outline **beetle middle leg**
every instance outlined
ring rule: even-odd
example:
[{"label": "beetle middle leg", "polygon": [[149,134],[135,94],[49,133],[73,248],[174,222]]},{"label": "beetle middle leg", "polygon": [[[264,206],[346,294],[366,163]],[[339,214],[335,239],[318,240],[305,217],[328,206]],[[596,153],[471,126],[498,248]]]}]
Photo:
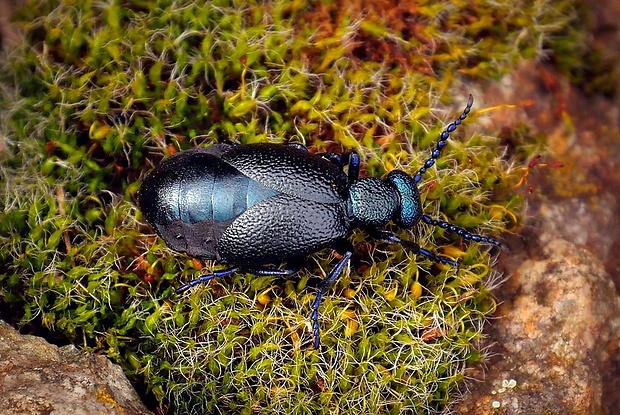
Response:
[{"label": "beetle middle leg", "polygon": [[[352,151],[348,153],[338,153],[332,152],[318,153],[315,155],[322,157],[343,169],[348,166],[348,175],[349,183],[352,183],[359,178],[360,160],[358,153]],[[298,143],[288,143],[288,145],[297,148],[308,151],[307,147]]]},{"label": "beetle middle leg", "polygon": [[319,308],[323,297],[327,291],[333,284],[341,274],[353,255],[352,251],[346,251],[343,256],[330,272],[326,278],[322,280],[317,289],[317,293],[314,301],[312,305],[312,312],[311,316],[312,322],[314,341],[314,349],[318,349],[320,345],[320,331],[318,315],[319,315]]}]

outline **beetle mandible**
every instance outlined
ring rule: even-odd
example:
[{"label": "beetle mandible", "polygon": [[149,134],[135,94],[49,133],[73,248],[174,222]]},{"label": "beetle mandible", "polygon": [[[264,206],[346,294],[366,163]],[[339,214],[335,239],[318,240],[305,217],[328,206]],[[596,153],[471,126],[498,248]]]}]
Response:
[{"label": "beetle mandible", "polygon": [[468,115],[474,103],[471,95],[461,115],[443,130],[430,156],[416,174],[411,176],[400,170],[393,170],[383,180],[372,177],[359,178],[359,156],[354,153],[332,153],[312,154],[300,145],[266,144],[235,145],[222,143],[180,152],[165,160],[145,178],[139,190],[138,203],[148,222],[171,249],[202,259],[219,261],[232,267],[202,276],[178,288],[175,292],[180,293],[212,279],[244,271],[252,274],[291,277],[297,270],[269,268],[264,265],[300,259],[328,247],[339,247],[343,256],[318,287],[311,314],[315,349],[320,345],[318,312],[322,297],[339,276],[353,255],[353,248],[346,238],[354,228],[361,228],[376,241],[403,246],[434,261],[458,267],[458,262],[436,254],[381,228],[391,221],[401,228],[410,228],[420,221],[446,229],[469,241],[488,243],[504,249],[503,244],[494,238],[475,234],[444,221],[434,219],[424,214],[417,185],[424,174],[438,159],[450,135]]}]

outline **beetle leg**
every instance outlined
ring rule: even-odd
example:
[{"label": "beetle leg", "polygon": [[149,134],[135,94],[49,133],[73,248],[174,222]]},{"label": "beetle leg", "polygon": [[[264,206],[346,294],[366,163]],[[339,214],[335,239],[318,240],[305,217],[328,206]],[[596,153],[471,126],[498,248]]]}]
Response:
[{"label": "beetle leg", "polygon": [[458,261],[451,260],[446,257],[438,255],[430,251],[420,247],[417,243],[400,238],[399,236],[391,232],[376,229],[372,229],[367,232],[374,239],[384,243],[400,245],[414,252],[414,253],[422,255],[434,262],[441,263],[458,267],[460,265]]},{"label": "beetle leg", "polygon": [[494,238],[476,234],[472,234],[464,229],[451,224],[445,221],[436,220],[427,215],[422,215],[422,220],[426,223],[435,226],[437,226],[448,231],[456,234],[467,240],[475,242],[481,242],[491,244],[496,246],[502,249],[503,251],[508,252],[507,246]]},{"label": "beetle leg", "polygon": [[324,153],[318,153],[318,155],[342,168],[346,166],[348,167],[348,175],[349,183],[353,183],[355,181],[359,178],[360,160],[359,156],[356,152],[345,153],[341,153],[328,152]]},{"label": "beetle leg", "polygon": [[344,167],[347,163],[344,159],[345,154],[330,152],[326,152],[324,153],[317,153],[316,155],[321,157],[342,168],[344,168]]},{"label": "beetle leg", "polygon": [[[317,153],[316,155],[320,156],[342,168],[348,165],[348,175],[349,183],[352,183],[359,178],[359,171],[360,161],[359,156],[356,152],[344,153],[324,152],[326,153]],[[308,151],[307,147],[298,143],[288,143],[288,145],[305,151]]]},{"label": "beetle leg", "polygon": [[211,274],[202,275],[199,277],[180,287],[175,290],[175,293],[179,294],[189,289],[198,285],[206,283],[214,278],[218,278],[227,276],[239,271],[239,267],[231,268],[228,269],[215,271]]},{"label": "beetle leg", "polygon": [[191,281],[175,290],[176,293],[179,294],[197,285],[203,284],[213,279],[227,276],[237,272],[246,272],[250,274],[261,276],[266,276],[287,277],[294,274],[299,270],[287,269],[281,270],[277,269],[259,268],[245,268],[236,267],[223,270],[215,271],[211,274],[202,275],[196,279]]},{"label": "beetle leg", "polygon": [[261,276],[289,277],[299,271],[297,269],[287,269],[279,270],[281,269],[258,268],[251,268],[247,269],[244,269],[244,271],[250,274]]},{"label": "beetle leg", "polygon": [[349,183],[353,183],[353,182],[358,180],[359,176],[360,164],[360,159],[358,154],[354,152],[350,152],[352,153],[348,153],[348,175]]},{"label": "beetle leg", "polygon": [[[349,183],[352,183],[359,178],[359,170],[360,162],[359,155],[354,152],[346,153],[324,152],[315,154],[335,164],[341,168],[348,166],[348,175]],[[288,143],[288,145],[303,150],[308,151],[307,147],[298,143]]]},{"label": "beetle leg", "polygon": [[317,293],[314,301],[312,305],[312,312],[311,316],[312,322],[314,341],[314,348],[318,349],[320,345],[320,330],[318,317],[319,309],[322,299],[326,292],[333,284],[340,275],[350,260],[353,254],[352,251],[347,251],[336,265],[330,272],[326,278],[322,280],[317,289]]},{"label": "beetle leg", "polygon": [[308,151],[308,148],[302,144],[300,143],[292,142],[286,144],[291,147],[297,148],[304,151]]}]

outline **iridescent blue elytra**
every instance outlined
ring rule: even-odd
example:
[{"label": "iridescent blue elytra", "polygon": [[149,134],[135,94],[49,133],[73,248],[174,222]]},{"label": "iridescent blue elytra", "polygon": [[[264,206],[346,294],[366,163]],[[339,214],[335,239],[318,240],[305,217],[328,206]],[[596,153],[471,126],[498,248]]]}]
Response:
[{"label": "iridescent blue elytra", "polygon": [[261,144],[243,145],[220,144],[181,152],[164,161],[144,179],[139,192],[139,205],[147,220],[170,248],[202,259],[214,259],[233,267],[202,276],[178,288],[179,293],[215,278],[242,271],[263,275],[290,277],[297,271],[264,266],[300,259],[328,247],[336,248],[342,255],[341,259],[319,286],[316,298],[312,305],[312,322],[315,348],[319,346],[319,329],[318,310],[323,296],[352,258],[354,250],[347,239],[353,228],[361,228],[372,238],[378,241],[401,246],[437,262],[458,266],[458,262],[436,254],[381,228],[391,222],[402,228],[410,228],[421,221],[441,227],[470,241],[487,243],[503,247],[497,239],[475,234],[424,214],[417,185],[426,171],[434,165],[450,135],[467,116],[473,103],[471,95],[462,115],[444,129],[430,156],[413,177],[400,170],[391,171],[384,179],[359,177],[359,157],[354,153],[342,154],[334,153],[312,154],[299,145]]}]

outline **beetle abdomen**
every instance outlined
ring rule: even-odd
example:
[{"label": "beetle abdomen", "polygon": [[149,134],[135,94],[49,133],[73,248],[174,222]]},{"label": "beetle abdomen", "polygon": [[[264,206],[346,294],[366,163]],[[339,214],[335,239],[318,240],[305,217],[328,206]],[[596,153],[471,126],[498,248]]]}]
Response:
[{"label": "beetle abdomen", "polygon": [[[192,223],[196,223],[206,219],[211,219],[215,222],[225,222],[236,218],[249,208],[261,201],[275,195],[280,194],[276,191],[268,188],[242,174],[231,166],[218,159],[220,163],[209,179],[211,179],[209,186],[206,188],[201,184],[205,181],[200,177],[192,183],[188,183],[187,190],[187,200],[193,202],[181,209],[181,220]],[[188,195],[201,195],[195,200]]]},{"label": "beetle abdomen", "polygon": [[205,152],[187,151],[173,156],[166,160],[144,179],[139,196],[140,206],[151,225],[166,225],[178,220],[192,224],[207,220],[218,222],[225,222],[236,218],[248,208],[267,198],[278,194],[278,192],[268,188],[242,174],[216,156]]},{"label": "beetle abdomen", "polygon": [[270,189],[244,175],[207,149],[200,148],[179,153],[162,162],[151,174],[145,178],[139,192],[139,205],[147,220],[171,248],[201,258],[212,259],[216,258],[215,245],[223,232],[230,223],[249,208],[263,200],[278,194],[275,190]]}]

